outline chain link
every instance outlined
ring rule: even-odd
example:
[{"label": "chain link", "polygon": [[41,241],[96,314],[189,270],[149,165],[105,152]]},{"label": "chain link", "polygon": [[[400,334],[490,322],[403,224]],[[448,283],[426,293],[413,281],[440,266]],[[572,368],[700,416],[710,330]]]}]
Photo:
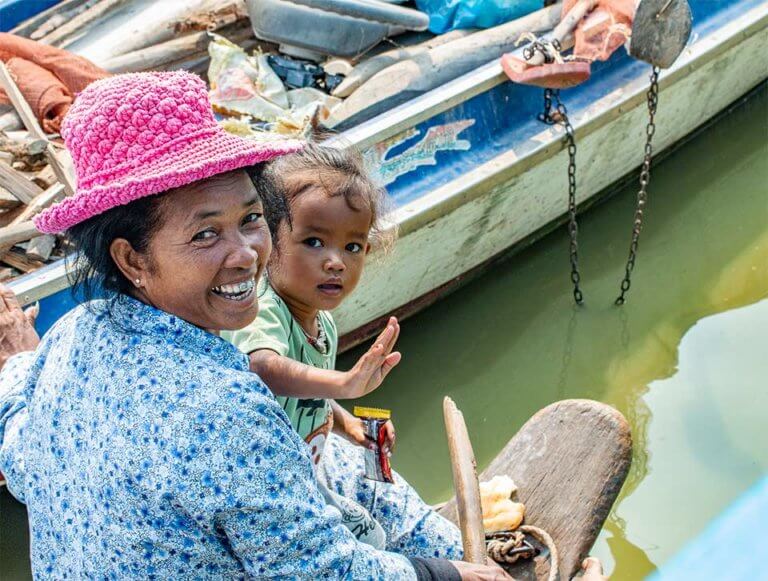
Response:
[{"label": "chain link", "polygon": [[[568,230],[570,239],[569,256],[571,269],[570,276],[573,287],[573,294],[575,302],[580,305],[583,303],[583,294],[580,288],[580,274],[578,260],[578,225],[576,217],[576,145],[574,131],[567,114],[567,110],[560,98],[559,90],[545,89],[544,96],[544,112],[538,116],[539,120],[548,124],[560,123],[565,131],[564,139],[566,143],[569,160],[568,165],[568,213],[569,217]],[[555,105],[554,114],[552,108],[553,101]]]},{"label": "chain link", "polygon": [[647,187],[650,180],[650,169],[652,158],[652,139],[655,132],[655,118],[658,102],[658,80],[660,71],[658,67],[654,67],[650,77],[650,87],[647,93],[647,103],[649,119],[646,129],[646,139],[644,153],[644,159],[641,169],[639,180],[640,187],[637,196],[637,203],[634,215],[632,233],[628,259],[625,268],[625,274],[620,286],[620,294],[615,301],[615,305],[623,305],[626,300],[626,295],[631,285],[631,274],[635,265],[640,234],[642,229],[645,208],[647,203]]}]

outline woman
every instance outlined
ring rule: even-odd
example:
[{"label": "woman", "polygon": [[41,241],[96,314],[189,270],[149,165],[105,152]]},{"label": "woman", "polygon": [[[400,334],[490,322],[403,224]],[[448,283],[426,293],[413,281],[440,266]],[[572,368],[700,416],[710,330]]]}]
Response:
[{"label": "woman", "polygon": [[[500,569],[434,558],[433,541],[421,522],[409,522],[410,510],[400,511],[398,552],[380,551],[357,541],[318,491],[306,444],[297,436],[269,389],[248,368],[248,358],[216,335],[219,330],[243,328],[256,317],[258,305],[254,288],[272,249],[259,198],[243,168],[301,147],[297,142],[262,146],[225,134],[215,124],[202,80],[188,73],[143,73],[117,76],[94,83],[80,95],[65,120],[62,133],[75,162],[78,192],[37,217],[36,224],[43,232],[67,231],[80,252],[74,277],[89,299],[102,286],[108,297],[87,302],[61,318],[39,343],[13,296],[5,291],[0,302],[0,326],[6,329],[0,351],[24,351],[8,360],[0,375],[0,467],[13,494],[28,505],[33,573],[40,578],[216,578],[285,577],[290,578],[507,579]],[[455,535],[444,544],[455,546]]]}]

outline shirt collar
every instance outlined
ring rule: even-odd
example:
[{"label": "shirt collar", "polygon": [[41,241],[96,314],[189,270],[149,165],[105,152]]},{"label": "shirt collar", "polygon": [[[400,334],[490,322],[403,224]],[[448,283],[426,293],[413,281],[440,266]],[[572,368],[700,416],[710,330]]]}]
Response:
[{"label": "shirt collar", "polygon": [[227,341],[176,316],[146,304],[125,294],[120,294],[110,301],[109,314],[111,321],[122,329],[129,333],[151,336],[164,339],[168,344],[173,344],[186,351],[211,356],[224,366],[240,370],[249,370],[248,357]]}]

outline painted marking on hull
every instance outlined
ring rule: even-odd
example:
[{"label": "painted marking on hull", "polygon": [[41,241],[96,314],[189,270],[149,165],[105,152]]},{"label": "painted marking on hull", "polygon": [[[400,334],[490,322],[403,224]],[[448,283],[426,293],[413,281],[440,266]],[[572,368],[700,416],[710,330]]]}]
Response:
[{"label": "painted marking on hull", "polygon": [[475,123],[475,119],[466,119],[442,125],[437,125],[429,128],[423,138],[400,154],[388,157],[392,149],[421,134],[420,130],[412,128],[376,144],[364,152],[366,163],[372,172],[377,176],[384,187],[394,182],[397,178],[423,166],[432,166],[437,165],[436,154],[440,151],[466,151],[471,149],[471,142],[467,139],[459,139],[459,134]]}]

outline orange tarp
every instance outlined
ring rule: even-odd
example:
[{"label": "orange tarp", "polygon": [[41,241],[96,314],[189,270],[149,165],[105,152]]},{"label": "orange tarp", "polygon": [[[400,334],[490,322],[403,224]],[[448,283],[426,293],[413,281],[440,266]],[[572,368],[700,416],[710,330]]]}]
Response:
[{"label": "orange tarp", "polygon": [[[8,33],[0,33],[0,58],[5,64],[45,131],[49,133],[58,133],[62,120],[75,96],[94,80],[109,76],[108,72],[98,67],[88,60],[67,51],[46,45]],[[0,103],[9,104],[10,102],[5,92],[0,89]]]}]

